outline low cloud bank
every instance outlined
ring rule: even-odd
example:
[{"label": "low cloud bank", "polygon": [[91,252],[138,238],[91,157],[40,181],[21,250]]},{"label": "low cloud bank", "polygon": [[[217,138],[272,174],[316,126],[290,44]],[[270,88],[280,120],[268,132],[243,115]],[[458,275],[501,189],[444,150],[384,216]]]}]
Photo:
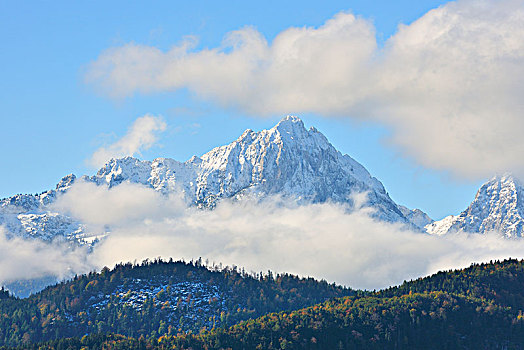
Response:
[{"label": "low cloud bank", "polygon": [[8,234],[4,227],[0,226],[0,284],[4,284],[13,281],[20,280],[35,279],[48,276],[53,276],[59,279],[70,277],[78,272],[87,272],[92,270],[98,268],[98,264],[92,264],[87,247],[71,247],[70,243],[57,241],[49,243],[36,239],[25,239]]},{"label": "low cloud bank", "polygon": [[111,189],[79,182],[58,201],[55,208],[79,218],[93,231],[109,224],[113,232],[90,251],[80,248],[74,249],[57,243],[49,244],[15,238],[10,240],[0,235],[0,281],[41,277],[47,274],[66,275],[70,273],[80,273],[126,261],[132,261],[159,257],[190,260],[201,257],[213,262],[245,267],[247,271],[267,271],[286,272],[323,279],[356,288],[379,289],[445,269],[465,267],[472,263],[510,257],[524,258],[524,240],[507,240],[496,234],[478,235],[461,234],[438,237],[412,231],[401,225],[376,221],[370,217],[371,210],[365,207],[357,208],[350,213],[341,205],[329,203],[298,206],[280,199],[270,199],[260,202],[220,202],[214,210],[201,210],[183,205],[180,197],[166,197],[140,185],[126,183]]},{"label": "low cloud bank", "polygon": [[318,204],[303,206],[284,206],[280,203],[270,201],[262,204],[221,202],[214,211],[199,211],[191,209],[176,219],[164,218],[159,221],[145,221],[139,226],[117,228],[94,252],[95,261],[100,261],[110,265],[118,262],[149,257],[183,257],[187,259],[202,257],[217,262],[245,267],[249,271],[261,271],[272,270],[322,278],[356,288],[377,289],[400,283],[404,280],[419,277],[444,269],[464,267],[471,263],[509,257],[524,257],[524,241],[507,240],[495,234],[483,235],[451,235],[444,237],[431,236],[411,231],[400,225],[379,222],[369,216],[370,210],[363,208],[348,214],[343,206],[332,204]]}]

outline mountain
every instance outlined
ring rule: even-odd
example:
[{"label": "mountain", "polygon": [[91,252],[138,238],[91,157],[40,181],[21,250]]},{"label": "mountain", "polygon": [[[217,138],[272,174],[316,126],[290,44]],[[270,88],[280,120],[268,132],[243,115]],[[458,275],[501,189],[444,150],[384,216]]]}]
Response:
[{"label": "mountain", "polygon": [[448,233],[458,232],[477,233],[487,233],[492,231],[500,233],[508,237],[522,237],[524,229],[524,188],[520,182],[515,177],[510,174],[506,174],[501,176],[496,176],[480,187],[473,201],[467,209],[457,216],[449,216],[441,220],[429,224],[425,227],[428,233],[440,235]]},{"label": "mountain", "polygon": [[85,227],[82,223],[62,213],[55,212],[50,206],[55,202],[58,197],[69,189],[76,179],[76,175],[70,174],[62,179],[56,186],[55,190],[50,190],[37,194],[20,194],[0,200],[0,224],[6,228],[8,236],[15,235],[25,238],[34,238],[48,241],[55,239],[60,239],[77,242],[83,244],[88,243],[92,243],[97,240],[98,236],[86,232]]},{"label": "mountain", "polygon": [[49,287],[36,294],[24,299],[15,298],[0,289],[0,346],[26,346],[28,342],[39,342],[60,338],[92,334],[115,333],[136,337],[175,334],[188,331],[197,333],[204,328],[224,327],[272,312],[297,309],[324,301],[330,298],[355,294],[353,290],[309,278],[299,278],[290,274],[275,275],[270,272],[266,273],[248,274],[233,267],[205,266],[200,259],[191,263],[158,260],[146,261],[139,265],[127,264],[118,265],[112,270],[105,268],[99,273],[77,276],[72,280]]},{"label": "mountain", "polygon": [[314,128],[307,130],[299,117],[287,116],[271,129],[258,132],[247,130],[236,140],[228,145],[215,148],[201,157],[194,157],[183,163],[171,159],[159,158],[151,162],[128,157],[120,159],[113,159],[88,180],[101,185],[114,186],[124,181],[143,184],[163,193],[168,193],[181,188],[189,202],[202,207],[213,207],[219,199],[228,198],[241,199],[245,197],[263,198],[272,195],[276,195],[294,199],[301,203],[333,201],[338,202],[350,202],[350,196],[354,193],[367,191],[369,204],[377,210],[377,217],[392,222],[407,222],[402,213],[386,192],[383,185],[366,170],[363,166],[347,155],[343,155],[330,144],[326,137]]},{"label": "mountain", "polygon": [[430,224],[434,222],[435,221],[428,216],[428,215],[419,209],[410,209],[402,205],[399,205],[399,208],[402,213],[408,221],[412,223],[415,227],[422,228],[423,228]]},{"label": "mountain", "polygon": [[[273,195],[293,200],[299,203],[315,203],[328,201],[353,205],[351,195],[362,191],[368,194],[368,205],[375,209],[375,217],[384,221],[405,223],[422,227],[431,220],[423,213],[398,206],[389,196],[381,182],[375,178],[360,164],[348,155],[343,155],[332,146],[324,135],[314,128],[307,130],[299,117],[287,116],[271,129],[259,131],[246,130],[238,139],[227,145],[215,148],[200,157],[194,156],[184,163],[168,158],[158,158],[152,161],[142,160],[131,157],[112,159],[93,176],[83,176],[80,180],[111,188],[125,182],[141,184],[166,195],[182,190],[188,204],[204,208],[213,208],[219,200],[226,199],[241,200],[245,198],[263,199]],[[35,195],[20,195],[0,200],[0,221],[12,234],[48,240],[59,238],[84,244],[94,244],[108,232],[88,232],[83,223],[53,208],[52,204],[78,180],[73,174],[63,177],[55,189]]]},{"label": "mountain", "polygon": [[195,333],[184,333],[134,337],[128,337],[116,334],[89,334],[81,338],[61,339],[42,344],[26,344],[26,349],[83,349],[124,348],[151,349],[362,349],[522,349],[524,335],[524,261],[510,260],[481,264],[474,264],[465,269],[441,272],[431,276],[404,283],[400,286],[372,293],[356,291],[355,295],[332,298],[322,303],[296,310],[273,313],[238,323],[230,327],[216,327]]}]

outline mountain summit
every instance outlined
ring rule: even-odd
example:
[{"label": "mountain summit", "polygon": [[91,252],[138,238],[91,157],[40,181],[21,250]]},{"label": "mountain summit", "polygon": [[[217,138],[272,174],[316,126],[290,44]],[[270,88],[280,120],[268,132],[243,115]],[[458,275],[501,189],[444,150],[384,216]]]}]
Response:
[{"label": "mountain summit", "polygon": [[228,145],[217,147],[200,157],[195,156],[183,163],[171,159],[159,158],[151,162],[128,157],[109,161],[98,173],[88,180],[101,185],[114,186],[124,181],[139,183],[149,186],[163,193],[168,193],[178,188],[183,191],[188,201],[202,207],[213,207],[217,200],[224,198],[263,197],[278,195],[296,200],[300,203],[311,202],[350,202],[350,194],[367,191],[370,203],[376,210],[379,218],[389,221],[406,221],[403,214],[385,191],[384,186],[361,165],[348,155],[343,155],[332,146],[323,134],[313,128],[307,130],[301,120],[294,116],[287,116],[271,129],[257,132],[248,129],[239,138]]},{"label": "mountain summit", "polygon": [[427,233],[438,234],[443,234],[451,232],[486,233],[492,231],[502,233],[508,237],[522,237],[524,229],[524,188],[518,179],[510,174],[505,174],[501,176],[496,176],[480,187],[473,201],[467,209],[457,216],[452,215],[426,226]]},{"label": "mountain summit", "polygon": [[[241,200],[245,198],[263,199],[273,195],[296,201],[298,204],[327,202],[346,203],[351,207],[353,194],[364,192],[368,195],[367,205],[374,209],[374,216],[381,220],[422,226],[432,221],[424,213],[398,206],[389,196],[381,182],[375,178],[360,164],[348,155],[343,155],[332,146],[324,135],[314,128],[306,129],[299,117],[287,116],[271,129],[259,131],[246,130],[238,139],[227,145],[215,148],[200,157],[194,156],[184,163],[168,158],[158,158],[152,161],[142,160],[131,157],[112,159],[93,176],[83,176],[82,180],[111,188],[125,182],[141,184],[166,195],[182,191],[188,204],[204,208],[213,208],[219,200],[226,199]],[[6,223],[11,232],[48,239],[58,235],[84,242],[90,242],[94,239],[84,232],[85,226],[62,213],[50,212],[49,205],[62,193],[67,192],[76,180],[75,175],[68,175],[60,181],[55,190],[48,191],[38,195],[21,195],[5,199],[0,202],[0,223]]]}]

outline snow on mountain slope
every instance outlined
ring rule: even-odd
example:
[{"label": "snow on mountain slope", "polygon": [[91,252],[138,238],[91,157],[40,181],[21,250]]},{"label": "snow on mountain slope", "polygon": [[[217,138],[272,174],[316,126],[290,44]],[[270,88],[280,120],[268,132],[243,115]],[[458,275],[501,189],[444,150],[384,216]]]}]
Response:
[{"label": "snow on mountain slope", "polygon": [[410,209],[406,207],[405,206],[399,205],[400,210],[406,218],[410,222],[417,227],[418,227],[422,229],[426,226],[434,222],[428,215],[419,209]]},{"label": "snow on mountain slope", "polygon": [[[111,188],[127,182],[145,185],[165,195],[182,192],[189,204],[204,208],[213,208],[218,200],[225,198],[241,199],[245,197],[262,199],[274,195],[294,200],[299,204],[324,202],[328,201],[351,204],[351,194],[364,192],[368,194],[368,205],[375,209],[375,217],[388,222],[410,223],[420,228],[432,220],[419,210],[411,211],[404,207],[399,207],[389,196],[380,181],[370,175],[363,166],[347,155],[343,155],[330,144],[326,137],[314,128],[307,130],[299,117],[287,116],[271,129],[257,132],[248,129],[236,140],[228,145],[217,147],[200,157],[195,156],[183,163],[169,158],[158,158],[152,161],[144,161],[131,157],[112,159],[93,176],[83,176],[82,180]],[[68,175],[62,179],[55,189],[38,195],[20,195],[0,200],[0,224],[4,224],[12,233],[47,239],[51,239],[58,236],[84,243],[94,241],[98,236],[89,233],[83,224],[64,214],[53,212],[49,206],[61,193],[66,192],[76,180],[75,175]]]},{"label": "snow on mountain slope", "polygon": [[111,187],[125,181],[147,185],[163,193],[168,193],[178,188],[184,192],[188,201],[202,207],[213,207],[219,198],[234,198],[239,199],[244,196],[265,197],[269,195],[278,195],[295,199],[300,203],[307,202],[349,202],[352,193],[367,191],[369,198],[369,205],[376,209],[376,216],[383,220],[394,222],[407,222],[406,218],[389,196],[380,182],[369,174],[366,169],[352,158],[337,151],[322,134],[313,128],[306,130],[302,121],[295,116],[287,116],[271,129],[258,132],[247,130],[231,144],[215,148],[201,157],[194,157],[183,163],[171,159],[159,158],[151,162],[128,157],[110,160],[95,176],[86,179],[100,185],[105,184]]},{"label": "snow on mountain slope", "polygon": [[453,225],[455,224],[457,216],[451,215],[450,215],[438,221],[435,221],[424,226],[424,228],[428,234],[441,235],[448,233]]},{"label": "snow on mountain slope", "polygon": [[104,234],[91,234],[86,231],[85,225],[67,215],[50,210],[49,204],[53,203],[60,194],[68,190],[75,180],[75,175],[71,174],[62,179],[57,185],[55,190],[51,190],[34,195],[26,194],[21,194],[0,200],[0,224],[6,227],[9,234],[13,234],[27,238],[36,238],[48,241],[54,239],[62,239],[71,241],[75,241],[82,244],[90,244],[103,237]]},{"label": "snow on mountain slope", "polygon": [[492,231],[501,233],[508,237],[522,237],[524,228],[524,188],[520,182],[510,174],[506,174],[501,176],[496,176],[483,185],[478,191],[474,200],[467,209],[457,216],[449,216],[426,226],[426,232],[433,234],[443,234],[451,232],[486,233]]}]

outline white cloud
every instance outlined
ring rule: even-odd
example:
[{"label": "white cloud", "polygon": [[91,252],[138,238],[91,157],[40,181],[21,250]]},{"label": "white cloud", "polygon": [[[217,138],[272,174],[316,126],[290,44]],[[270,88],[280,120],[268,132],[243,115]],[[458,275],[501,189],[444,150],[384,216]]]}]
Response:
[{"label": "white cloud", "polygon": [[106,147],[102,147],[95,151],[89,161],[90,164],[95,167],[99,167],[105,164],[109,159],[135,155],[142,150],[146,150],[154,145],[158,138],[157,134],[165,130],[167,125],[166,124],[161,117],[154,116],[147,114],[138,118],[137,118],[128,130],[127,134],[114,143]]},{"label": "white cloud", "polygon": [[524,240],[507,240],[495,234],[483,235],[454,235],[439,237],[411,231],[402,226],[378,221],[370,217],[370,208],[360,208],[349,214],[343,206],[332,204],[316,204],[299,206],[272,199],[260,203],[223,201],[212,211],[185,207],[179,198],[164,197],[141,185],[123,184],[111,189],[79,182],[59,200],[57,207],[80,218],[93,230],[105,224],[111,225],[111,234],[85,256],[86,266],[80,273],[94,267],[110,266],[122,261],[131,261],[157,257],[195,259],[199,257],[226,264],[242,266],[248,270],[287,272],[329,280],[359,288],[380,288],[400,283],[404,280],[430,274],[439,270],[467,266],[471,263],[511,257],[524,257]]},{"label": "white cloud", "polygon": [[90,66],[86,78],[87,82],[96,84],[108,93],[116,97],[127,96],[137,91],[145,93],[187,87],[202,97],[214,99],[226,105],[238,106],[254,114],[281,113],[288,108],[295,109],[300,105],[302,110],[317,109],[321,106],[334,110],[340,105],[350,104],[360,97],[351,95],[340,95],[341,91],[357,91],[366,75],[361,68],[366,65],[376,49],[374,29],[370,22],[348,13],[340,13],[319,28],[289,28],[278,35],[270,45],[256,29],[248,27],[228,33],[224,38],[221,47],[193,51],[196,42],[187,40],[165,52],[156,48],[132,43],[105,51]]},{"label": "white cloud", "polygon": [[214,211],[194,212],[190,215],[174,219],[166,218],[160,221],[150,221],[139,226],[119,228],[94,251],[95,260],[110,265],[118,262],[159,256],[191,259],[201,257],[231,265],[244,266],[247,270],[260,271],[272,270],[322,278],[359,288],[381,288],[400,283],[404,280],[419,277],[445,269],[469,266],[472,262],[486,261],[510,257],[524,257],[524,241],[509,241],[497,235],[462,235],[437,237],[410,231],[399,226],[375,221],[364,210],[346,214],[343,208],[335,205],[325,204],[287,208],[269,202],[265,206],[223,203]]},{"label": "white cloud", "polygon": [[85,248],[72,248],[67,244],[56,241],[47,243],[37,239],[24,239],[17,237],[8,238],[7,232],[4,227],[0,226],[0,283],[2,284],[16,280],[20,280],[36,278],[47,276],[53,276],[59,278],[71,277],[71,275],[78,271],[86,272],[98,266],[92,265],[88,260],[88,250]]},{"label": "white cloud", "polygon": [[108,225],[113,227],[126,226],[132,226],[143,220],[153,220],[166,217],[173,218],[184,212],[185,203],[182,197],[174,195],[167,197],[143,185],[125,182],[109,189],[90,182],[86,182],[79,180],[66,193],[58,198],[56,202],[51,205],[52,209],[72,216],[81,221],[90,225],[95,229]]},{"label": "white cloud", "polygon": [[188,40],[166,52],[153,47],[131,44],[106,50],[88,67],[87,81],[118,96],[188,88],[202,98],[212,100],[224,106],[238,108],[255,115],[266,115],[311,112],[330,117],[344,116],[377,121],[388,125],[392,131],[391,141],[426,167],[449,170],[464,177],[488,177],[497,172],[511,171],[524,176],[524,138],[520,137],[524,126],[524,103],[521,97],[524,90],[524,2],[520,0],[461,0],[448,3],[427,13],[412,24],[400,26],[396,34],[387,40],[384,48],[377,47],[374,27],[370,22],[349,13],[340,13],[318,28],[292,28],[282,31],[270,44],[255,28],[247,27],[227,34],[221,47],[196,50],[194,41]]},{"label": "white cloud", "polygon": [[524,91],[524,3],[520,1],[458,1],[430,12],[409,26],[401,26],[396,35],[388,41],[381,65],[377,71],[377,84],[382,90],[374,99],[379,107],[374,112],[379,119],[391,125],[394,130],[393,141],[425,166],[449,169],[462,176],[490,177],[496,172],[513,171],[520,175],[524,175],[524,163],[521,156],[524,151],[524,138],[520,137],[524,126],[524,104],[521,96]]}]

